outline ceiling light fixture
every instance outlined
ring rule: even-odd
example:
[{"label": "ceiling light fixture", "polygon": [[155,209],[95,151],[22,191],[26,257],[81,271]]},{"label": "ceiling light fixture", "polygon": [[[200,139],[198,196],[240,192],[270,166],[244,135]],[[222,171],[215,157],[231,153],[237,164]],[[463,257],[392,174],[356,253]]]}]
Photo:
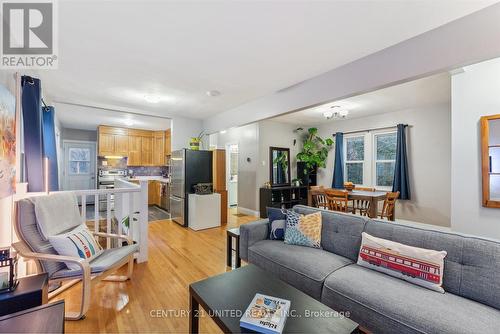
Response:
[{"label": "ceiling light fixture", "polygon": [[329,107],[331,109],[324,112],[323,111],[323,116],[328,120],[333,118],[338,119],[344,119],[348,116],[349,112],[347,109],[343,109],[339,106],[335,106],[337,105]]},{"label": "ceiling light fixture", "polygon": [[210,90],[206,92],[206,95],[212,97],[216,97],[222,94],[221,93],[221,92],[217,90]]},{"label": "ceiling light fixture", "polygon": [[225,130],[222,130],[221,129],[220,134],[224,134],[228,131]]},{"label": "ceiling light fixture", "polygon": [[147,94],[143,96],[145,97],[144,98],[147,102],[152,103],[156,103],[160,102],[161,98],[159,95],[154,95]]}]

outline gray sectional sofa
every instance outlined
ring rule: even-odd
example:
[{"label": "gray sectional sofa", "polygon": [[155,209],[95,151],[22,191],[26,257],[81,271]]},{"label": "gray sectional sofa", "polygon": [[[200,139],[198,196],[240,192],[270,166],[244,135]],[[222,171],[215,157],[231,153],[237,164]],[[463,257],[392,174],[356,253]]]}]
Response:
[{"label": "gray sectional sofa", "polygon": [[[281,241],[269,240],[269,223],[267,219],[240,226],[240,254],[241,258],[266,270],[337,311],[350,311],[350,318],[374,333],[500,333],[500,242],[475,237],[425,229],[329,211],[299,205],[292,208],[297,212],[306,214],[322,210],[322,249],[288,245]],[[446,292],[442,294],[361,266],[356,264],[363,231],[374,236],[418,247],[446,251],[443,286]]]}]

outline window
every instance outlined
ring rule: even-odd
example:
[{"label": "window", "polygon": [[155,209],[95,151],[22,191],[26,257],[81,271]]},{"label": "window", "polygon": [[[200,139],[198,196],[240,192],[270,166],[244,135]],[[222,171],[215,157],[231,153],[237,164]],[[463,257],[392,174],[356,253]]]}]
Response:
[{"label": "window", "polygon": [[90,170],[90,149],[84,148],[69,148],[69,174],[89,174]]},{"label": "window", "polygon": [[364,180],[364,155],[365,145],[364,136],[359,136],[355,137],[350,137],[346,138],[345,143],[345,150],[346,154],[345,159],[345,181],[351,182],[355,184],[359,185],[363,184]]},{"label": "window", "polygon": [[392,132],[393,133],[377,134],[374,135],[375,151],[375,187],[392,187],[395,166],[396,152],[396,144],[397,140],[396,133]]},{"label": "window", "polygon": [[353,183],[360,186],[371,187],[382,190],[391,190],[393,182],[396,156],[397,134],[395,130],[389,131],[368,132],[363,134],[349,135],[344,137],[344,181]]}]

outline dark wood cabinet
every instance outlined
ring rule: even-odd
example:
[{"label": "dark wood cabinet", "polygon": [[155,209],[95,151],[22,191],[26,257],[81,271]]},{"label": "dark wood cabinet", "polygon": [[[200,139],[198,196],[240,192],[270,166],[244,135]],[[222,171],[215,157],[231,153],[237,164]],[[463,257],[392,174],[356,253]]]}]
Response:
[{"label": "dark wood cabinet", "polygon": [[261,218],[267,218],[267,207],[283,208],[287,209],[292,207],[298,204],[307,205],[307,187],[303,186],[298,187],[294,186],[283,186],[285,187],[260,188],[260,214]]}]

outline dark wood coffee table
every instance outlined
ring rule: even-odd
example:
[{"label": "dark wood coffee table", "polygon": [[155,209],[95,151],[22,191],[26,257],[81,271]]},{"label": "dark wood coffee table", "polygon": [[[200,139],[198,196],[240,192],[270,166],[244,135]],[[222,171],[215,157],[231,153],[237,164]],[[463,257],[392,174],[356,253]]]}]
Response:
[{"label": "dark wood coffee table", "polygon": [[294,315],[288,316],[283,333],[332,333],[341,334],[358,333],[358,324],[347,318],[340,317],[335,311],[297,289],[275,277],[271,274],[253,265],[248,265],[238,269],[194,283],[189,286],[190,298],[190,320],[189,327],[190,333],[199,333],[198,323],[201,313],[199,309],[199,304],[225,333],[242,333],[250,331],[240,327],[240,318],[247,308],[256,293],[260,293],[292,301],[290,313]]}]

